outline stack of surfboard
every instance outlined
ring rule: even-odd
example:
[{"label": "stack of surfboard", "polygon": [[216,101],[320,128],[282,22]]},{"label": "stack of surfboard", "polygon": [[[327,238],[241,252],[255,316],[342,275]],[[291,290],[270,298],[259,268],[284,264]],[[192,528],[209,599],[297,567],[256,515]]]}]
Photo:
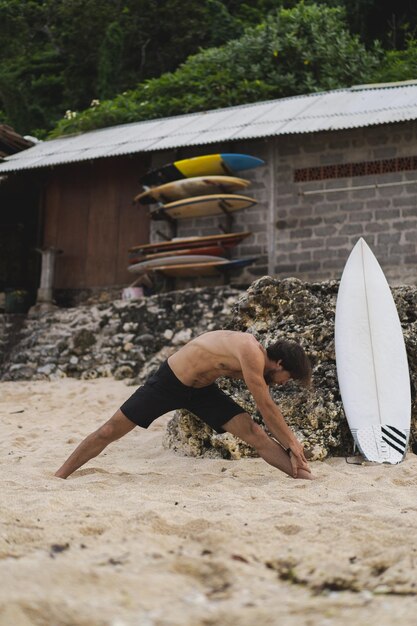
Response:
[{"label": "stack of surfboard", "polygon": [[[234,212],[254,205],[256,201],[252,198],[241,194],[250,183],[246,180],[235,176],[236,172],[263,165],[263,160],[248,155],[236,154],[212,154],[178,161],[149,172],[140,180],[145,190],[136,196],[134,200],[145,205],[150,205],[151,219],[170,219],[174,220],[217,215],[229,215]],[[204,237],[178,238],[163,242],[136,246],[129,250],[129,271],[138,274],[157,270],[171,276],[195,276],[208,275],[245,266],[252,263],[257,259],[249,258],[230,261],[228,257],[229,250],[251,234],[250,232],[241,232]]]}]

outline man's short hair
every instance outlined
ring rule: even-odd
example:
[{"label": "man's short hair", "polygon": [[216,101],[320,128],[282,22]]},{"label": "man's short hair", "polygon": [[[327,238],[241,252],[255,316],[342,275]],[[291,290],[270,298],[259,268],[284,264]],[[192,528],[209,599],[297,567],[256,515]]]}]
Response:
[{"label": "man's short hair", "polygon": [[288,371],[293,379],[299,381],[303,386],[308,387],[311,383],[312,370],[310,361],[301,345],[294,341],[284,339],[280,339],[266,348],[268,358],[276,362],[280,361],[285,370]]}]

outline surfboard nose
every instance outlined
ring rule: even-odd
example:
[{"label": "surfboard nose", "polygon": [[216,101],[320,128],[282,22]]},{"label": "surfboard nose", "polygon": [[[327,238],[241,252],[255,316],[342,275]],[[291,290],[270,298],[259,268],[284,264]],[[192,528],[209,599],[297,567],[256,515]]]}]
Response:
[{"label": "surfboard nose", "polygon": [[409,431],[405,430],[401,430],[394,426],[384,425],[374,425],[358,429],[353,435],[359,449],[363,455],[367,460],[379,463],[397,464],[403,460],[406,452],[408,443]]}]

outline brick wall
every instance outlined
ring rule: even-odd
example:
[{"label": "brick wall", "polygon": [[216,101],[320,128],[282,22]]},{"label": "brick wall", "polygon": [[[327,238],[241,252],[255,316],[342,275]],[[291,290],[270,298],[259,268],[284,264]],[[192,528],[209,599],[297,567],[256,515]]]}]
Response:
[{"label": "brick wall", "polygon": [[[350,251],[360,236],[364,237],[374,252],[391,284],[417,284],[417,183],[417,170],[402,171],[300,182],[294,182],[295,170],[349,163],[373,162],[417,155],[417,122],[405,122],[395,124],[333,132],[292,135],[237,143],[227,146],[202,146],[195,154],[222,151],[245,152],[264,159],[267,166],[242,173],[252,183],[245,194],[255,197],[259,203],[255,207],[234,213],[233,231],[251,230],[253,235],[233,251],[233,257],[258,256],[257,264],[232,277],[232,282],[244,284],[261,275],[271,273],[278,277],[295,276],[304,280],[319,280],[339,278]],[[224,224],[224,219],[211,217],[178,221],[178,236],[207,235],[218,231],[219,222]],[[398,182],[406,183],[397,186],[377,187],[357,190],[353,188]],[[165,228],[160,221],[152,225],[153,237],[156,228]],[[164,161],[164,155],[160,152],[157,159]],[[325,191],[343,189],[332,194]],[[305,196],[306,192],[322,192]],[[192,156],[188,151],[183,156]]]},{"label": "brick wall", "polygon": [[[349,252],[359,237],[363,236],[373,250],[391,283],[417,284],[417,185],[405,185],[324,193],[329,189],[358,187],[417,180],[417,170],[343,178],[332,178],[314,182],[294,183],[294,169],[341,163],[371,161],[417,155],[417,123],[403,123],[331,133],[322,133],[282,138],[278,140],[278,160],[276,172],[279,201],[277,211],[277,260],[276,271],[279,276],[293,274],[301,278],[319,280],[339,277]],[[324,191],[316,195],[300,195],[306,191]]]}]

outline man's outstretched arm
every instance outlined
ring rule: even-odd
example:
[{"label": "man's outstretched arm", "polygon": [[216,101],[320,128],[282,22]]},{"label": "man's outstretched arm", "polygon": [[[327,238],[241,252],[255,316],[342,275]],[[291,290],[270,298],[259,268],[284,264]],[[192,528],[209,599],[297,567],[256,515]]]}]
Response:
[{"label": "man's outstretched arm", "polygon": [[290,454],[290,459],[293,470],[293,475],[296,479],[299,469],[311,472],[309,466],[305,457],[303,445],[299,442],[294,433],[287,424],[279,408],[275,403],[270,396],[268,386],[261,380],[254,386],[252,382],[248,387],[254,397],[255,401],[262,416],[265,424],[272,435]]},{"label": "man's outstretched arm", "polygon": [[264,364],[264,360],[260,352],[255,348],[249,345],[242,350],[241,359],[241,364],[243,376],[246,384],[253,397],[265,423],[272,436],[287,450],[291,450],[290,456],[294,477],[296,477],[298,468],[311,472],[304,454],[304,448],[286,422],[282,413],[271,397],[268,385],[266,384],[263,373]]},{"label": "man's outstretched arm", "polygon": [[286,422],[284,417],[281,411],[270,396],[268,387],[264,381],[260,379],[256,382],[250,381],[248,387],[252,394],[266,426],[274,438],[287,450],[291,450],[291,461],[294,471],[295,477],[297,473],[297,467],[310,471],[304,453],[304,448]]},{"label": "man's outstretched arm", "polygon": [[111,418],[98,429],[85,438],[57,471],[54,476],[65,479],[92,458],[101,453],[108,444],[120,438],[132,430],[136,426],[133,422],[124,416],[124,414],[119,409]]}]

